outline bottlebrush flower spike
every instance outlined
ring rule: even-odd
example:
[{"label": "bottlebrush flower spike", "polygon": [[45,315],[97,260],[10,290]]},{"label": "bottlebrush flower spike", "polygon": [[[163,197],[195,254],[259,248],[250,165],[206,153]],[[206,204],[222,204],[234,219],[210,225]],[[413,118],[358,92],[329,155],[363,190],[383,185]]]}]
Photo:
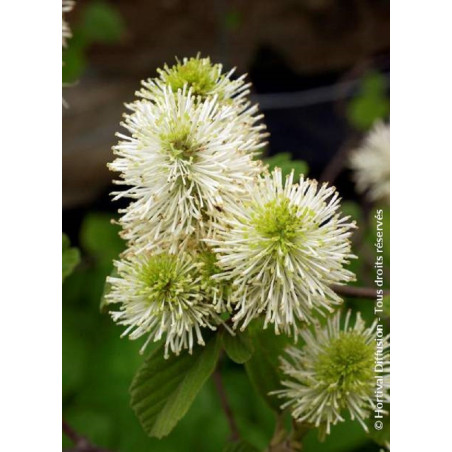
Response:
[{"label": "bottlebrush flower spike", "polygon": [[297,336],[300,321],[311,321],[313,311],[333,311],[332,306],[340,303],[342,299],[328,286],[354,280],[354,274],[344,268],[352,257],[349,238],[355,223],[349,222],[349,217],[340,217],[338,210],[340,206],[339,196],[334,187],[329,187],[325,184],[319,187],[316,181],[301,179],[298,184],[293,184],[293,171],[283,184],[281,170],[276,168],[272,174],[261,177],[247,188],[251,199],[243,199],[230,206],[222,222],[214,226],[215,238],[205,239],[212,247],[223,270],[217,277],[232,280],[236,311],[233,320],[243,329],[255,318],[262,314],[265,319],[264,328],[269,324],[273,324],[277,334],[281,331]]},{"label": "bottlebrush flower spike", "polygon": [[[377,396],[386,403],[389,403],[389,336],[381,337],[379,347],[376,347],[376,338],[377,320],[368,329],[358,312],[353,327],[350,323],[351,311],[346,314],[344,327],[340,326],[340,311],[330,318],[325,326],[316,325],[312,331],[304,330],[300,333],[306,344],[301,348],[293,346],[288,348],[285,355],[281,358],[281,368],[286,378],[282,383],[285,389],[274,392],[285,401],[281,408],[288,408],[296,421],[310,424],[321,429],[322,435],[330,433],[330,426],[344,420],[344,413],[348,412],[352,420],[357,419],[366,431],[368,431],[365,420],[375,407],[375,400]],[[383,383],[380,395],[376,394],[376,376],[381,377]],[[377,357],[381,366],[382,373],[376,374],[374,370]]]},{"label": "bottlebrush flower spike", "polygon": [[115,263],[118,275],[108,277],[107,281],[112,287],[106,298],[108,304],[116,303],[120,305],[119,311],[110,312],[115,322],[127,327],[122,336],[129,335],[130,339],[136,339],[144,335],[148,336],[140,352],[144,351],[149,342],[165,338],[165,356],[168,357],[168,350],[178,355],[182,349],[188,349],[191,353],[194,343],[204,345],[202,329],[207,328],[214,330],[221,321],[215,311],[210,291],[206,289],[200,262],[193,256],[187,253],[171,254],[166,253],[156,254],[142,253],[136,256],[130,255]]},{"label": "bottlebrush flower spike", "polygon": [[235,203],[237,199],[248,195],[244,184],[251,181],[262,169],[261,164],[253,160],[253,155],[262,145],[258,140],[243,133],[241,121],[232,106],[221,106],[216,96],[199,103],[186,87],[176,93],[168,88],[163,90],[163,95],[153,101],[138,101],[128,106],[132,113],[125,116],[124,127],[130,132],[130,136],[118,134],[122,141],[113,149],[118,158],[109,165],[110,169],[119,173],[122,179],[116,182],[131,187],[115,194],[117,198],[128,197],[134,200],[122,213],[123,237],[139,250],[149,250],[168,246],[170,253],[184,248],[191,238],[204,236],[207,221],[215,221],[226,205]]}]

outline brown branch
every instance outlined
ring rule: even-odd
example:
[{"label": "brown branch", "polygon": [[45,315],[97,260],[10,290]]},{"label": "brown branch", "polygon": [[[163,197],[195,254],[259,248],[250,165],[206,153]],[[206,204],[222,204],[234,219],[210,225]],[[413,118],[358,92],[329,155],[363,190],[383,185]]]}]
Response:
[{"label": "brown branch", "polygon": [[62,425],[62,429],[64,434],[74,443],[74,447],[70,449],[66,449],[66,452],[110,452],[106,449],[104,449],[91,444],[89,440],[75,431],[68,423],[63,420]]},{"label": "brown branch", "polygon": [[218,368],[214,371],[213,376],[214,382],[219,396],[222,408],[226,416],[229,426],[231,435],[230,437],[231,441],[236,441],[240,439],[240,434],[230,405],[223,384],[220,370]]},{"label": "brown branch", "polygon": [[355,143],[354,140],[349,139],[342,145],[326,166],[323,171],[319,178],[320,182],[327,182],[331,185],[333,185],[336,179],[347,164],[348,153]]},{"label": "brown branch", "polygon": [[[332,285],[331,289],[339,295],[356,298],[362,298],[375,299],[377,294],[377,288],[365,287],[348,286]],[[383,293],[384,296],[390,296],[390,290],[384,290]]]}]

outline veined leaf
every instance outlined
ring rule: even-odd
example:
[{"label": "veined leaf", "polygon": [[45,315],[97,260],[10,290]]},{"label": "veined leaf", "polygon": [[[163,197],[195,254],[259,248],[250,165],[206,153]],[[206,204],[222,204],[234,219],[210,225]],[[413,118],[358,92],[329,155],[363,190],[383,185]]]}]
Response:
[{"label": "veined leaf", "polygon": [[131,397],[131,406],[139,419],[142,426],[148,435],[159,438],[168,435],[178,422],[187,412],[204,383],[213,372],[218,360],[220,348],[220,341],[219,334],[215,334],[208,339],[205,346],[195,346],[192,354],[185,352],[178,356],[172,355],[168,359],[164,359],[163,346],[156,349],[145,361],[135,376],[130,389]]}]

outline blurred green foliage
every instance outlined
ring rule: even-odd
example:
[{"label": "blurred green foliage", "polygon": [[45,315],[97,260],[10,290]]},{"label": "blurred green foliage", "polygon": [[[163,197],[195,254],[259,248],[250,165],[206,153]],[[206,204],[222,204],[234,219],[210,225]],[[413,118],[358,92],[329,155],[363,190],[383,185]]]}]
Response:
[{"label": "blurred green foliage", "polygon": [[283,178],[290,174],[291,171],[294,170],[294,179],[297,180],[302,173],[305,177],[309,170],[308,164],[304,161],[300,160],[292,160],[292,155],[287,152],[282,152],[270,157],[264,158],[264,163],[269,165],[269,171],[271,171],[277,167],[281,169]]},{"label": "blurred green foliage", "polygon": [[[105,278],[112,272],[112,261],[125,247],[118,235],[119,227],[111,222],[111,215],[104,213],[89,213],[81,225],[79,240],[83,261],[63,283],[63,417],[74,429],[97,445],[119,452],[167,452],[182,451],[211,452],[226,451],[249,452],[266,449],[272,437],[279,404],[276,398],[267,398],[268,404],[260,395],[266,392],[266,387],[274,389],[279,370],[277,360],[269,350],[282,350],[290,340],[284,336],[275,336],[270,328],[263,332],[256,323],[250,329],[253,354],[244,366],[235,363],[223,354],[220,364],[224,385],[243,440],[236,444],[229,443],[228,425],[212,380],[208,379],[185,416],[168,436],[160,440],[148,437],[142,428],[130,405],[129,389],[135,374],[145,359],[138,353],[143,341],[132,341],[120,338],[121,328],[114,324],[107,314],[101,314],[98,308],[104,289]],[[359,424],[349,420],[334,427],[331,434],[324,442],[320,442],[316,431],[309,432],[304,441],[304,452],[339,452],[378,451],[379,447],[370,440]],[[247,359],[248,338],[244,337],[239,344],[228,344],[228,353],[237,360]],[[368,321],[373,319],[373,303],[368,300],[348,300],[348,305],[363,312]],[[344,210],[356,219],[365,216],[358,204],[344,203]],[[70,447],[69,439],[63,438],[63,447]],[[252,376],[253,384],[248,377],[247,372]],[[357,280],[362,284],[360,273]]]},{"label": "blurred green foliage", "polygon": [[119,41],[124,31],[124,26],[122,18],[117,10],[109,3],[98,1],[87,4],[86,9],[85,7],[81,25],[81,29],[84,35],[89,42],[98,42],[110,44],[113,44]]},{"label": "blurred green foliage", "polygon": [[80,242],[85,252],[90,256],[94,257],[102,268],[112,268],[112,262],[124,248],[124,243],[119,236],[120,228],[114,224],[110,214],[98,213],[93,213],[86,216],[82,224],[80,234]]},{"label": "blurred green foliage", "polygon": [[367,423],[369,430],[369,435],[375,442],[381,446],[387,446],[390,442],[390,419],[388,416],[384,421],[382,430],[376,430],[373,425],[374,423],[371,418]]},{"label": "blurred green foliage", "polygon": [[67,48],[63,50],[63,60],[64,64],[62,69],[63,83],[73,83],[82,75],[87,65],[87,61],[86,52],[91,45],[99,43],[108,44],[113,44],[119,42],[124,33],[125,27],[122,18],[115,7],[109,3],[102,1],[92,1],[84,6],[80,5],[82,9],[79,23],[75,24],[70,24],[73,36],[69,39]]},{"label": "blurred green foliage", "polygon": [[80,251],[76,248],[71,248],[69,239],[66,234],[63,233],[62,238],[62,278],[64,283],[65,278],[71,274],[80,261]]},{"label": "blurred green foliage", "polygon": [[258,449],[246,441],[242,440],[239,440],[239,441],[228,443],[223,450],[223,452],[258,452]]},{"label": "blurred green foliage", "polygon": [[390,105],[387,93],[387,84],[385,76],[377,72],[369,72],[363,79],[357,96],[350,100],[347,106],[347,118],[352,126],[361,131],[368,130],[374,123],[377,119],[388,119],[389,115],[389,109]]}]

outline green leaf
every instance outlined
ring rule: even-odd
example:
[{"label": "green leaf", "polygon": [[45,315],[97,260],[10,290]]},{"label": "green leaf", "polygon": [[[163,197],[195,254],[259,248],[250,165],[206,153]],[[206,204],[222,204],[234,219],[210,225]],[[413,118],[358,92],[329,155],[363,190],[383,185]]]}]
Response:
[{"label": "green leaf", "polygon": [[279,356],[283,354],[285,347],[292,341],[285,335],[275,335],[273,329],[262,330],[260,324],[252,337],[253,344],[255,349],[252,358],[245,363],[245,368],[252,383],[255,388],[273,410],[280,411],[281,400],[275,395],[270,395],[270,392],[281,389],[281,382],[283,376],[279,366]]},{"label": "green leaf", "polygon": [[231,442],[226,445],[223,450],[223,452],[259,452],[259,450],[251,444],[248,442],[244,440],[238,440],[240,441]]},{"label": "green leaf", "polygon": [[93,42],[112,43],[118,42],[124,32],[124,24],[121,16],[117,10],[108,3],[98,1],[90,3],[85,7],[81,30],[86,39],[89,43]]},{"label": "green leaf", "polygon": [[215,369],[219,357],[220,347],[220,340],[219,335],[215,334],[208,339],[205,346],[196,346],[191,355],[186,352],[178,356],[172,355],[166,360],[163,356],[163,346],[156,349],[145,361],[135,376],[130,389],[131,397],[131,405],[147,435],[159,438],[168,435],[178,422],[187,412],[205,382]]},{"label": "green leaf", "polygon": [[269,170],[272,171],[276,167],[281,168],[283,177],[289,175],[293,168],[295,179],[297,179],[300,174],[306,175],[309,170],[308,165],[305,161],[299,160],[292,160],[291,154],[287,152],[283,152],[267,158],[266,157],[265,161],[269,166]]},{"label": "green leaf", "polygon": [[80,261],[80,251],[76,248],[71,248],[69,239],[66,234],[62,234],[62,280],[64,281],[66,277],[70,275],[73,271]]},{"label": "green leaf", "polygon": [[254,349],[249,335],[246,331],[242,332],[236,332],[234,336],[226,331],[224,331],[222,335],[222,339],[223,347],[226,353],[230,359],[239,364],[242,364],[248,361],[251,357],[253,353]]}]

